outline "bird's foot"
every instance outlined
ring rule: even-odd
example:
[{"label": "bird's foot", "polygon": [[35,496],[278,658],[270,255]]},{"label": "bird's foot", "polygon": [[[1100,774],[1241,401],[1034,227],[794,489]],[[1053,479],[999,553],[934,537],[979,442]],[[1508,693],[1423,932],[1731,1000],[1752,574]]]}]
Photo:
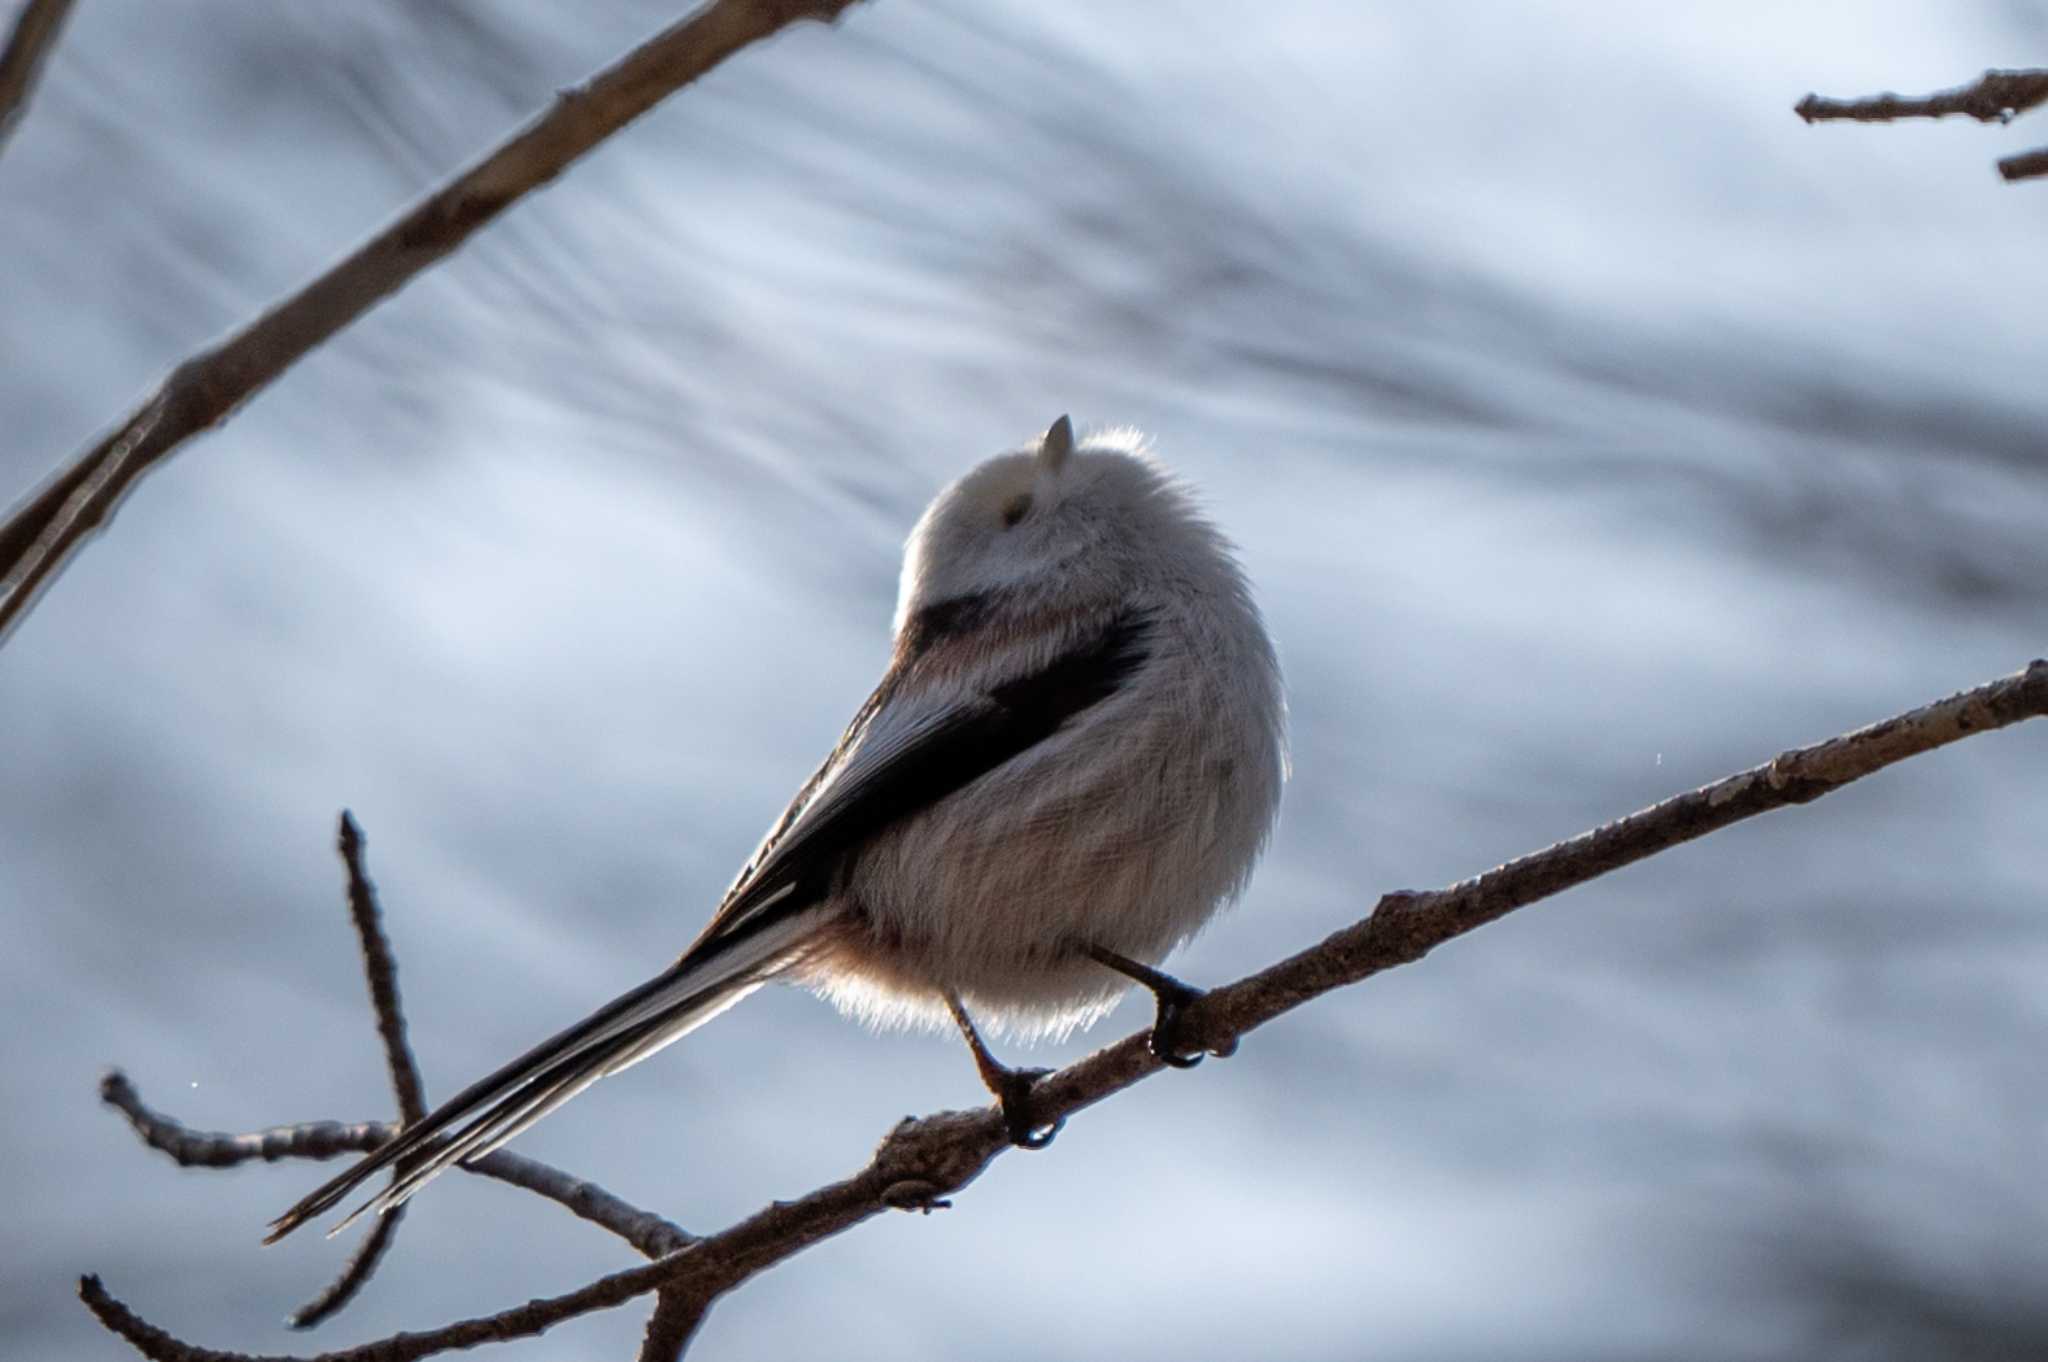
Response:
[{"label": "bird's foot", "polygon": [[1032,1091],[1038,1081],[1051,1071],[1040,1068],[1006,1068],[988,1083],[999,1103],[1011,1143],[1018,1148],[1035,1150],[1047,1147],[1065,1123],[1063,1115],[1048,1122],[1038,1120],[1033,1113]]},{"label": "bird's foot", "polygon": [[1051,1071],[1044,1069],[1011,1068],[997,1061],[984,1042],[959,996],[950,992],[944,995],[953,1017],[971,1051],[979,1074],[986,1088],[997,1098],[1011,1143],[1018,1148],[1037,1150],[1048,1146],[1064,1123],[1064,1116],[1047,1122],[1036,1119],[1033,1113],[1032,1091],[1037,1082]]},{"label": "bird's foot", "polygon": [[1100,946],[1084,945],[1079,949],[1097,962],[1141,984],[1154,994],[1157,1006],[1155,1022],[1148,1044],[1152,1053],[1159,1061],[1175,1068],[1193,1068],[1209,1053],[1222,1058],[1234,1053],[1238,1043],[1233,1036],[1213,1043],[1200,1033],[1202,1028],[1190,1026],[1186,1012],[1206,996],[1206,991],[1187,984],[1150,966]]},{"label": "bird's foot", "polygon": [[1187,1010],[1206,995],[1205,991],[1163,976],[1157,982],[1146,981],[1156,994],[1157,1010],[1149,1045],[1154,1056],[1169,1066],[1185,1069],[1195,1067],[1208,1054],[1225,1057],[1235,1052],[1238,1045],[1234,1037],[1210,1046],[1187,1023]]}]

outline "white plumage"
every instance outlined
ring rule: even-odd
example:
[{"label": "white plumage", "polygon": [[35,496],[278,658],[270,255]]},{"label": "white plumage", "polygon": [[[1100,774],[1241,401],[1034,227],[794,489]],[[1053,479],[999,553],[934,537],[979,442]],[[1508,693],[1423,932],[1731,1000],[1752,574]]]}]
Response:
[{"label": "white plumage", "polygon": [[804,983],[870,1023],[960,1021],[1022,1144],[1031,1124],[1013,1109],[1026,1091],[989,1058],[965,1021],[969,1014],[1024,1036],[1063,1032],[1101,1016],[1136,977],[1161,997],[1160,1033],[1191,990],[1149,969],[1240,892],[1273,823],[1284,773],[1284,705],[1273,651],[1230,546],[1130,432],[1099,435],[1076,447],[1064,416],[1034,448],[985,461],[938,495],[913,530],[905,554],[890,668],[845,735],[768,834],[695,944],[668,970],[467,1089],[279,1218],[273,1240],[332,1206],[384,1166],[403,1171],[366,1209],[396,1206],[446,1167],[496,1147],[601,1077],[640,1061],[771,979]]},{"label": "white plumage", "polygon": [[[958,990],[971,1012],[1025,1035],[1064,1031],[1108,1011],[1130,982],[1061,946],[1083,940],[1153,963],[1189,937],[1240,890],[1271,825],[1281,789],[1283,712],[1277,666],[1244,578],[1221,535],[1198,514],[1189,496],[1126,435],[1084,443],[1053,470],[1028,453],[984,463],[935,500],[909,541],[896,620],[905,692],[888,719],[913,725],[926,710],[968,703],[992,684],[1030,674],[1132,613],[1150,621],[1149,655],[1114,693],[1017,757],[879,835],[858,859],[851,890],[874,920],[876,938],[902,947],[832,955],[816,986],[848,1009],[874,1019],[945,1020],[941,989]],[[988,594],[1002,597],[975,629],[939,640],[906,661],[906,627],[938,603]],[[1033,506],[1017,526],[1000,529],[1000,509],[1027,495]]]}]

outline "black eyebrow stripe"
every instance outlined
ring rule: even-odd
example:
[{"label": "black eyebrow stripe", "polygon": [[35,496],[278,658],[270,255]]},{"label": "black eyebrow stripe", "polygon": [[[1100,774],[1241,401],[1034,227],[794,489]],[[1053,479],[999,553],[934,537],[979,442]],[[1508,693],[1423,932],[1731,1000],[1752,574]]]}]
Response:
[{"label": "black eyebrow stripe", "polygon": [[898,643],[898,654],[906,662],[918,658],[937,644],[976,631],[1003,603],[1003,595],[997,592],[979,592],[959,595],[923,606],[906,621]]}]

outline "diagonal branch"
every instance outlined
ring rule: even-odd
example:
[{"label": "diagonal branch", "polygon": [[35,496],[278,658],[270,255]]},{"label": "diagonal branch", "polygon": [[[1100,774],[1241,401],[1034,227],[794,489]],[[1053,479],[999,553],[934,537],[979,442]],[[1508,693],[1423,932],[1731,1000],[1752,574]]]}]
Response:
[{"label": "diagonal branch", "polygon": [[26,0],[4,50],[0,50],[0,148],[4,146],[21,117],[72,6],[73,0]]},{"label": "diagonal branch", "polygon": [[[1901,96],[1891,92],[1855,99],[1837,99],[1809,93],[1795,107],[1795,112],[1806,122],[1842,120],[1878,121],[1963,115],[1984,122],[2008,123],[2016,116],[2048,102],[2048,69],[1991,70],[1971,84],[1920,96]],[[1997,165],[2003,177],[2010,182],[2048,174],[2048,148],[2000,159]]]},{"label": "diagonal branch", "polygon": [[458,246],[520,198],[550,182],[605,138],[741,49],[801,19],[833,20],[854,0],[713,0],[580,85],[561,92],[548,110],[307,285],[224,341],[179,365],[134,416],[60,470],[0,523],[0,643],[94,530],[106,521],[139,479],[191,437],[217,424],[299,359]]},{"label": "diagonal branch", "polygon": [[[1364,919],[1284,961],[1209,994],[1187,1014],[1206,1048],[1216,1050],[1312,999],[1421,957],[1433,948],[1504,914],[1758,814],[1814,800],[1901,761],[1973,735],[2048,715],[2048,659],[2031,662],[2024,671],[1777,758],[1437,891],[1386,893]],[[1000,1113],[987,1109],[904,1120],[886,1137],[867,1166],[850,1177],[791,1202],[777,1202],[720,1233],[564,1294],[433,1330],[406,1334],[323,1356],[323,1362],[408,1362],[451,1349],[530,1336],[566,1320],[644,1295],[661,1293],[642,1357],[668,1358],[686,1341],[697,1319],[721,1295],[803,1249],[891,1209],[931,1211],[1010,1146]],[[1042,1079],[1032,1091],[1034,1114],[1047,1122],[1074,1114],[1160,1071],[1147,1035],[1138,1033]],[[80,1297],[105,1326],[158,1362],[242,1362],[241,1356],[186,1345],[136,1316],[91,1275],[80,1280]],[[208,1139],[291,1143],[298,1130]]]}]

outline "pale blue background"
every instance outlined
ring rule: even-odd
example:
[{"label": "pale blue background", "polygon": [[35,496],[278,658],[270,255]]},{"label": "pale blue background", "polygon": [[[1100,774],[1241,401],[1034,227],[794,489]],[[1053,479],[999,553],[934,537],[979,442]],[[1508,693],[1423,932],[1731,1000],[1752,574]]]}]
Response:
[{"label": "pale blue background", "polygon": [[[314,1235],[261,1251],[261,1224],[321,1176],[312,1165],[179,1174],[94,1102],[103,1064],[198,1126],[234,1128],[389,1110],[329,843],[344,803],[367,827],[430,1087],[441,1095],[666,961],[863,695],[883,659],[900,537],[938,484],[1056,416],[1147,427],[1243,546],[1291,677],[1296,779],[1251,900],[1175,962],[1192,979],[1232,978],[1353,919],[1384,889],[1439,884],[1801,743],[2009,671],[2048,648],[2048,184],[2004,186],[1990,162],[2048,140],[2048,123],[1803,127],[1789,108],[1806,90],[1928,89],[2042,57],[2048,18],[2039,4],[1044,4],[882,0],[744,55],[482,235],[149,480],[0,656],[0,1352],[49,1359],[125,1357],[70,1297],[87,1269],[167,1328],[251,1352],[335,1346],[563,1290],[631,1255],[548,1205],[464,1178],[434,1187],[364,1300],[311,1338],[278,1327],[346,1252]],[[1547,903],[1256,1035],[1235,1061],[1160,1079],[1075,1121],[1049,1153],[1005,1158],[947,1214],[874,1223],[760,1279],[714,1312],[698,1355],[735,1358],[2003,1359],[2046,1355],[2048,724],[1967,744]],[[567,85],[673,16],[674,5],[85,0],[0,168],[0,499],[24,490],[195,349],[286,293]],[[853,1170],[900,1115],[980,1100],[965,1053],[931,1036],[872,1037],[802,994],[773,992],[579,1103],[520,1144],[704,1230]],[[517,1356],[630,1356],[643,1309],[568,1326]],[[1145,1022],[1134,1001],[1051,1063]]]}]

